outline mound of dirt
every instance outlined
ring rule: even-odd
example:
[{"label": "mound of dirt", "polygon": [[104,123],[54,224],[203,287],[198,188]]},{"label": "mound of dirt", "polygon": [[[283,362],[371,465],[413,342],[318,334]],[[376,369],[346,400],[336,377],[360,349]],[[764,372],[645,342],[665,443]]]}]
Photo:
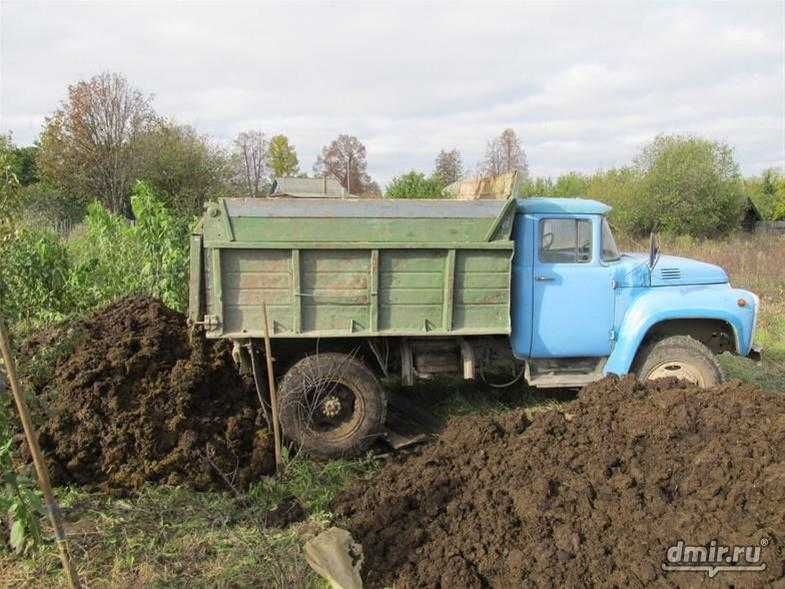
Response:
[{"label": "mound of dirt", "polygon": [[274,469],[271,444],[254,394],[234,369],[229,348],[224,343],[213,344],[198,338],[190,345],[185,318],[154,299],[139,296],[124,298],[70,328],[80,333],[70,354],[54,368],[54,388],[57,392],[49,408],[50,416],[39,438],[58,483],[70,482],[116,489],[136,489],[148,481],[188,485],[196,489],[241,487]]},{"label": "mound of dirt", "polygon": [[706,392],[672,382],[642,386],[633,379],[610,377],[588,387],[561,410],[538,414],[531,423],[521,410],[497,417],[462,417],[449,422],[437,442],[408,457],[395,458],[371,481],[359,482],[336,500],[335,508],[365,550],[364,577],[368,586],[422,587],[577,586],[591,585],[638,586],[654,583],[669,585],[697,584],[707,577],[701,572],[666,572],[661,568],[668,548],[681,540],[688,545],[760,545],[764,572],[723,572],[717,581],[746,585],[769,585],[785,577],[785,397],[770,395],[735,381]]}]

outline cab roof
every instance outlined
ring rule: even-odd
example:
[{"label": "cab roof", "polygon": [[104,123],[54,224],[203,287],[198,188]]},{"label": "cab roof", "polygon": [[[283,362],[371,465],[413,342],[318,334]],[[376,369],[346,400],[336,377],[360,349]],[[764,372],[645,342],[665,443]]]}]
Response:
[{"label": "cab roof", "polygon": [[611,207],[601,202],[592,199],[582,198],[541,197],[517,198],[516,201],[518,212],[525,213],[571,214],[596,214],[603,215],[608,213],[611,209]]}]

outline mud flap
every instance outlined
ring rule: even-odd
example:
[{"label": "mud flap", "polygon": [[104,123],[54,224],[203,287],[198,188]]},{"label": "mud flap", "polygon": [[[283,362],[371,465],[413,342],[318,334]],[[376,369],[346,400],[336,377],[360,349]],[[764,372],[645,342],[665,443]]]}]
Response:
[{"label": "mud flap", "polygon": [[440,424],[438,419],[429,411],[413,400],[409,394],[393,393],[388,398],[388,413],[382,438],[394,451],[427,441],[432,435],[439,430]]},{"label": "mud flap", "polygon": [[408,435],[403,435],[386,426],[382,436],[383,439],[392,449],[397,450],[421,443],[428,439],[428,435],[423,433]]}]

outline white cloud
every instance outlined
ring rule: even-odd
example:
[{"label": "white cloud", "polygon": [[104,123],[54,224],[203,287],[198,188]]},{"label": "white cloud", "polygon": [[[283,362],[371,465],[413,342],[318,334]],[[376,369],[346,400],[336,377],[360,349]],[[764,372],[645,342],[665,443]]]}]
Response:
[{"label": "white cloud", "polygon": [[429,169],[439,148],[459,147],[471,167],[481,158],[487,139],[509,126],[521,133],[534,174],[556,174],[573,169],[584,171],[627,163],[643,143],[661,132],[695,133],[723,140],[733,145],[745,173],[755,173],[770,165],[785,165],[785,12],[782,2],[702,4],[569,3],[565,4],[349,2],[247,4],[50,2],[38,4],[7,2],[0,5],[0,130],[11,130],[20,144],[33,141],[43,120],[65,95],[67,84],[106,69],[124,72],[135,85],[154,94],[158,111],[192,125],[227,145],[239,130],[254,127],[290,135],[307,170],[322,146],[343,131],[357,135],[368,147],[370,172],[383,183],[409,168]]}]

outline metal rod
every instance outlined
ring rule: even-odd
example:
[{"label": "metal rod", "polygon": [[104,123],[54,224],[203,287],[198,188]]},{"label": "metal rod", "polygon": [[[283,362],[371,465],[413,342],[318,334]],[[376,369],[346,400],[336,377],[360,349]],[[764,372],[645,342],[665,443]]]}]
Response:
[{"label": "metal rod", "polygon": [[270,398],[273,427],[276,469],[279,473],[282,469],[282,459],[281,436],[279,422],[279,411],[273,367],[267,308],[266,302],[262,302],[263,311],[265,351]]},{"label": "metal rod", "polygon": [[81,589],[81,584],[79,578],[70,558],[67,541],[62,523],[62,516],[52,490],[48,472],[31,419],[27,405],[18,382],[15,364],[12,356],[9,338],[2,318],[0,318],[0,348],[16,406],[33,460],[40,488],[43,494],[47,512],[53,528],[62,564],[66,574],[71,589]]}]

